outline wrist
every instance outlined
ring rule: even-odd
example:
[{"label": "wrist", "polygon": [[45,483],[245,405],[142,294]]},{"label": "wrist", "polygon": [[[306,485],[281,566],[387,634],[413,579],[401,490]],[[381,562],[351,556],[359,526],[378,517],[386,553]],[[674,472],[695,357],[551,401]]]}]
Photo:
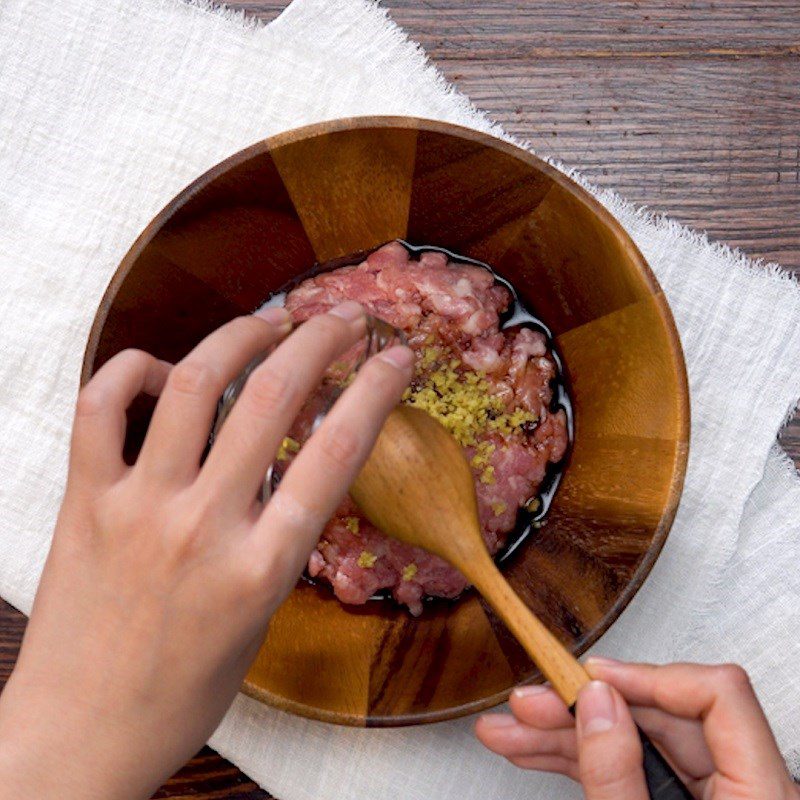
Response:
[{"label": "wrist", "polygon": [[79,800],[98,797],[108,800],[128,800],[150,797],[151,788],[146,769],[135,756],[135,737],[123,738],[108,714],[102,719],[86,704],[73,697],[65,698],[51,687],[28,680],[28,676],[15,669],[0,698],[0,800],[7,798],[34,797],[38,800]]}]

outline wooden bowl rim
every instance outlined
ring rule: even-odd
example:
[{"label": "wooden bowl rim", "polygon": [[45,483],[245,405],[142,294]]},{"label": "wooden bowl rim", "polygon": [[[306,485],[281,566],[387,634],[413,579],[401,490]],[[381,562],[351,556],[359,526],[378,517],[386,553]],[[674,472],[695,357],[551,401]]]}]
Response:
[{"label": "wooden bowl rim", "polygon": [[[100,339],[113,300],[139,255],[164,225],[185,203],[222,174],[256,156],[266,154],[278,148],[321,135],[370,128],[397,128],[438,133],[470,141],[502,152],[541,172],[582,204],[612,232],[635,266],[640,278],[650,290],[667,334],[672,364],[676,374],[679,396],[679,439],[670,492],[657,528],[646,553],[633,576],[599,623],[572,645],[572,651],[578,658],[604,634],[627,606],[641,587],[662,550],[678,508],[684,482],[688,457],[690,422],[689,388],[683,351],[673,316],[659,283],[639,249],[617,219],[583,187],[546,161],[510,142],[473,129],[441,121],[406,116],[363,116],[337,119],[308,125],[269,137],[240,150],[209,169],[176,195],[152,220],[133,243],[109,282],[92,325],[84,354],[80,379],[81,387],[90,379]],[[272,693],[245,679],[241,689],[244,694],[281,710],[314,720],[357,727],[397,727],[446,721],[488,709],[508,700],[512,687],[485,698],[445,709],[411,714],[367,716],[316,708]]]}]

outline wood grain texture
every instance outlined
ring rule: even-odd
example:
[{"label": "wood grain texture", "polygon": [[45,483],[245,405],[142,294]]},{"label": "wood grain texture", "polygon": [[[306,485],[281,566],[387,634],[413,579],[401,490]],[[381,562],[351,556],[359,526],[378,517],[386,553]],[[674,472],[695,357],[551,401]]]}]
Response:
[{"label": "wood grain texture", "polygon": [[[688,388],[678,336],[659,286],[628,234],[595,198],[554,168],[524,150],[475,131],[426,120],[364,117],[309,126],[256,144],[211,169],[170,202],[133,244],[111,281],[92,326],[82,372],[83,383],[112,355],[130,347],[144,348],[161,359],[178,360],[207,333],[309,271],[310,265],[377,248],[387,236],[440,245],[491,262],[552,332],[562,352],[575,415],[575,446],[545,527],[505,565],[507,578],[556,638],[539,650],[563,655],[560,662],[539,662],[549,677],[570,674],[559,641],[578,656],[607,629],[641,585],[663,544],[680,497],[688,446]],[[431,602],[398,641],[390,636],[405,612],[382,602],[344,609],[331,592],[301,583],[277,615],[242,690],[281,709],[330,722],[366,726],[420,724],[459,716],[501,703],[516,683],[542,679],[533,661],[510,660],[485,633],[493,628],[476,599],[465,605],[475,614],[473,627],[450,622],[464,617],[457,603]],[[150,409],[142,406],[129,410],[131,451],[134,455]],[[234,224],[242,262],[212,243],[217,225],[227,240]],[[496,609],[531,651],[518,617]],[[465,664],[481,674],[480,682],[460,681]],[[549,581],[531,567],[549,559]],[[414,648],[431,654],[424,662],[406,658]],[[573,554],[572,568],[564,575],[564,550]],[[505,604],[525,608],[504,588]],[[578,605],[595,610],[589,617],[574,613]],[[282,257],[264,255],[271,240]],[[574,679],[565,690],[572,703],[576,694]],[[583,532],[582,547],[576,547],[575,531]]]},{"label": "wood grain texture", "polygon": [[[588,674],[559,638],[549,630],[513,590],[487,551],[479,519],[473,473],[461,446],[438,421],[421,409],[401,405],[390,414],[367,461],[351,487],[351,496],[370,522],[380,530],[402,542],[438,555],[460,571],[493,609],[568,707],[576,704],[579,690],[590,681]],[[482,657],[491,664],[494,654],[481,651]],[[558,528],[558,520],[551,520],[551,528]],[[432,663],[427,669],[437,669]]]},{"label": "wood grain texture", "polygon": [[[362,136],[344,132],[340,135],[312,138],[304,142],[276,149],[272,155],[319,262],[326,262],[360,251],[373,249],[384,242],[403,236],[407,230],[416,148],[416,130],[405,130],[401,136],[392,129],[384,133],[371,131]],[[319,204],[320,193],[328,198],[327,204]],[[339,212],[344,206],[351,212],[344,215]],[[307,164],[315,164],[314,171],[308,170]],[[380,186],[382,191],[376,193],[375,186]]]},{"label": "wood grain texture", "polygon": [[[622,194],[743,248],[752,255],[778,260],[789,268],[800,269],[800,238],[797,227],[800,192],[797,169],[800,14],[795,0],[684,2],[677,0],[620,1],[592,4],[570,0],[535,3],[506,0],[384,0],[394,19],[418,39],[453,81],[513,133],[531,140],[538,150],[580,168],[594,183],[619,189]],[[261,800],[269,797],[217,755],[205,750],[160,791],[157,797]],[[0,680],[10,673],[24,629],[24,617],[0,601]],[[228,5],[269,21],[284,7],[285,0],[229,0]],[[796,418],[781,435],[781,442],[800,467],[800,421]],[[673,74],[684,74],[680,90],[675,92],[658,68],[669,59]],[[686,170],[684,160],[695,146],[702,154]],[[757,93],[749,90],[754,80],[760,85]]]}]

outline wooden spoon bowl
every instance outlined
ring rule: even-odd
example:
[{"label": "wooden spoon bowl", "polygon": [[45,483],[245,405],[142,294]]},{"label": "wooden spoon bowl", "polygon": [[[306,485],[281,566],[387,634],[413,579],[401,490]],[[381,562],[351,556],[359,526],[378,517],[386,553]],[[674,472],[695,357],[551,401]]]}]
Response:
[{"label": "wooden spoon bowl", "polygon": [[[545,525],[513,556],[504,573],[523,601],[574,654],[581,654],[609,628],[644,581],[665,541],[680,495],[688,451],[688,388],[678,336],[662,292],[639,251],[615,219],[577,184],[531,154],[489,136],[446,124],[407,118],[361,118],[314,125],[261,142],[214,167],[168,204],[139,237],[121,263],[98,310],[86,352],[82,382],[119,349],[139,346],[167,360],[177,360],[206,334],[231,317],[254,310],[267,295],[318,262],[368,250],[398,236],[415,244],[435,244],[491,264],[553,330],[571,388],[575,417],[575,437],[571,459]],[[324,588],[301,583],[276,615],[242,690],[290,712],[333,722],[365,726],[403,725],[444,720],[503,702],[514,684],[541,678],[521,647],[473,591],[454,602],[431,602],[417,620],[386,600],[345,608]],[[132,409],[128,450],[135,455],[151,411],[144,403]]]}]

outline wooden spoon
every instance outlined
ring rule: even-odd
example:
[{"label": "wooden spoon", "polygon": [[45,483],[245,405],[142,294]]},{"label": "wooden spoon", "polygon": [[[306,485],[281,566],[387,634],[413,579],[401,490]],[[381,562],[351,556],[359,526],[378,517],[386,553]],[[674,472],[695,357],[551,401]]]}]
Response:
[{"label": "wooden spoon", "polygon": [[[392,537],[440,556],[454,566],[475,586],[505,623],[568,707],[573,712],[580,689],[591,680],[585,669],[519,598],[499,571],[486,548],[479,524],[473,475],[461,447],[443,426],[424,411],[400,405],[390,415],[367,462],[351,487],[350,494],[370,522]],[[691,800],[692,796],[660,753],[640,730],[644,751],[644,765],[650,796],[662,800]]]}]

